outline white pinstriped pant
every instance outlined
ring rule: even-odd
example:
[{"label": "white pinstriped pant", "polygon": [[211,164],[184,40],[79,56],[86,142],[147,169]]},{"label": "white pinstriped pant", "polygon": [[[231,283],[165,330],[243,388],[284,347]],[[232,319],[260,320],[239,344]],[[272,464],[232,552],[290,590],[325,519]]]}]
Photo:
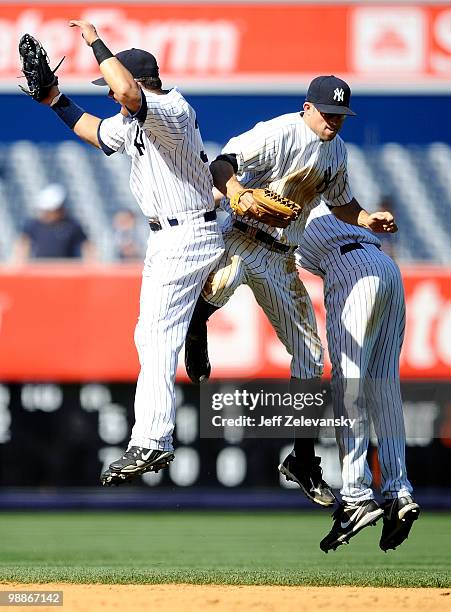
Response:
[{"label": "white pinstriped pant", "polygon": [[173,227],[169,226],[150,234],[142,278],[139,319],[135,331],[135,342],[138,352],[141,368],[136,387],[135,402],[135,424],[132,431],[130,445],[159,450],[172,450],[172,435],[175,424],[175,390],[174,386],[179,352],[184,342],[195,305],[208,275],[223,252],[222,234],[216,221],[207,222],[197,219]]},{"label": "white pinstriped pant", "polygon": [[251,288],[259,305],[261,306],[281,341],[291,356],[291,376],[299,379],[309,379],[321,376],[323,367],[323,349],[317,332],[316,321],[311,301],[303,284],[300,280],[295,264],[294,255],[269,250],[266,246],[237,230],[233,229],[224,234],[225,252],[210,275],[202,292],[203,298],[214,306],[221,307],[229,300],[239,285],[246,284]]},{"label": "white pinstriped pant", "polygon": [[412,488],[407,478],[405,459],[405,433],[399,375],[399,358],[405,329],[405,303],[402,281],[398,265],[374,245],[364,243],[364,249],[357,249],[342,255],[338,248],[320,264],[325,272],[324,284],[328,345],[332,366],[332,391],[335,417],[343,416],[356,419],[355,427],[337,428],[336,433],[342,467],[343,486],[341,493],[344,501],[360,501],[374,497],[371,487],[372,477],[367,461],[371,418],[378,440],[378,452],[382,481],[381,493],[387,498],[395,498],[411,493]]}]

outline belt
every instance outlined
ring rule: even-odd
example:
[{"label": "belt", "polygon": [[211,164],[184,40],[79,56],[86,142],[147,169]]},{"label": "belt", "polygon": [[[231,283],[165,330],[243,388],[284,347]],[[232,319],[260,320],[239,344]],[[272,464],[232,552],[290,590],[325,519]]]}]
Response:
[{"label": "belt", "polygon": [[[158,217],[149,218],[149,224],[151,231],[159,231],[163,228],[160,221]],[[212,210],[204,213],[203,217],[206,222],[215,220],[217,216],[216,214],[216,210]],[[167,221],[170,227],[181,225],[180,224],[179,220],[176,218],[167,218]]]},{"label": "belt", "polygon": [[[318,262],[317,267],[322,273],[324,275],[326,275],[328,271],[336,267],[338,253],[344,255],[355,250],[366,250],[366,247],[370,247],[374,246],[380,250],[380,246],[374,243],[368,243],[352,242],[340,246],[334,247],[326,253],[326,255]],[[354,263],[348,258],[343,263],[344,266]]]},{"label": "belt", "polygon": [[354,250],[358,249],[362,249],[364,248],[361,243],[356,242],[352,243],[351,243],[340,246],[340,251],[341,255],[343,255]]},{"label": "belt", "polygon": [[261,230],[247,224],[241,221],[234,221],[233,227],[237,229],[245,234],[249,235],[256,240],[261,242],[268,246],[268,248],[285,253],[294,251],[297,247],[284,244],[278,241],[271,235]]},{"label": "belt", "polygon": [[[358,242],[353,242],[355,243],[351,243],[340,246],[340,251],[341,255],[343,255],[354,250],[359,249],[363,249],[365,248],[363,244]],[[366,243],[368,244],[372,244],[378,248],[380,250],[380,246],[376,244],[372,243]]]}]

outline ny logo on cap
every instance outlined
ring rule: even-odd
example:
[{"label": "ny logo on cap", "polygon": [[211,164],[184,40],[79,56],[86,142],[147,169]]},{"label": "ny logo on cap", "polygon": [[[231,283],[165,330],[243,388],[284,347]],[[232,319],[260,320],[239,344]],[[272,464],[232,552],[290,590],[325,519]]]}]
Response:
[{"label": "ny logo on cap", "polygon": [[336,88],[334,91],[334,95],[333,99],[338,101],[339,102],[343,102],[344,100],[344,92],[343,88]]}]

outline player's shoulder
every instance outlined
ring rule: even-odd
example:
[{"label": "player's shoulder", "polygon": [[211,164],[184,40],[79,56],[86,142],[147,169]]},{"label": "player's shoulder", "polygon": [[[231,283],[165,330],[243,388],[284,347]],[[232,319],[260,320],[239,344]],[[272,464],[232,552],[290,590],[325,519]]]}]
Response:
[{"label": "player's shoulder", "polygon": [[188,105],[188,103],[176,86],[172,88],[161,92],[157,92],[143,88],[143,92],[145,96],[147,104],[166,106],[169,106],[177,104],[184,105]]},{"label": "player's shoulder", "polygon": [[133,119],[130,115],[125,115],[121,112],[117,113],[117,114],[113,115],[101,120],[102,128],[105,128],[106,125],[110,128],[119,128],[122,126],[126,126],[133,123]]},{"label": "player's shoulder", "polygon": [[145,90],[145,100],[147,117],[158,117],[160,121],[167,121],[172,122],[174,118],[183,122],[187,121],[188,116],[195,118],[195,112],[188,102],[177,88],[175,87],[171,89],[160,93]]},{"label": "player's shoulder", "polygon": [[303,121],[299,112],[293,112],[291,113],[287,113],[258,123],[256,127],[261,126],[266,129],[270,128],[281,129],[285,128],[289,129],[290,127],[295,128]]},{"label": "player's shoulder", "polygon": [[263,135],[267,141],[285,141],[288,136],[291,135],[295,137],[299,129],[299,125],[302,121],[299,113],[288,113],[257,123],[247,134],[251,136]]}]

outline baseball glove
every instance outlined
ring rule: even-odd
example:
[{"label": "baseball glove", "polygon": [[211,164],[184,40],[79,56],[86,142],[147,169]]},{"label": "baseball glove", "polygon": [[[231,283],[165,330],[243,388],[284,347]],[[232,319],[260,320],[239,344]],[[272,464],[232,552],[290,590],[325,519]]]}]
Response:
[{"label": "baseball glove", "polygon": [[35,100],[39,102],[47,97],[51,87],[58,84],[58,79],[55,73],[64,59],[64,56],[53,71],[50,67],[46,51],[42,46],[39,41],[29,34],[24,34],[19,41],[19,53],[22,67],[22,71],[27,81],[28,89],[19,86],[24,92]]},{"label": "baseball glove", "polygon": [[[231,198],[230,203],[232,209],[237,215],[246,216],[264,223],[270,226],[284,228],[297,218],[302,208],[299,204],[287,198],[281,196],[272,190],[260,188],[261,189],[245,189],[238,192]],[[251,193],[256,203],[257,212],[252,209],[246,203],[241,201],[241,196],[246,193]]]}]

